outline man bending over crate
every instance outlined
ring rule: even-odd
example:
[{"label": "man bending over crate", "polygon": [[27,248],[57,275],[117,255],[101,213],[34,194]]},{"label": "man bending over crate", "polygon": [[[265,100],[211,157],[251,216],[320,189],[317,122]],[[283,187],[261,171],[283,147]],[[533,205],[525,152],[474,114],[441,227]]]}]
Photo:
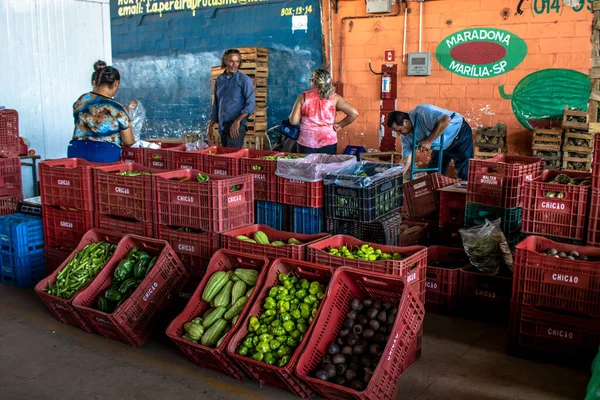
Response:
[{"label": "man bending over crate", "polygon": [[223,52],[221,67],[226,69],[215,81],[214,90],[214,98],[211,116],[207,134],[211,137],[214,124],[217,122],[222,145],[225,147],[242,148],[247,129],[247,117],[255,111],[255,93],[252,79],[244,73],[239,71],[242,61],[240,51],[236,49],[230,49]]},{"label": "man bending over crate", "polygon": [[416,131],[416,140],[421,151],[428,151],[433,148],[431,159],[427,168],[437,168],[440,154],[440,138],[443,134],[444,149],[442,155],[442,174],[446,174],[450,161],[454,160],[458,177],[467,181],[469,159],[474,157],[472,130],[462,115],[428,104],[423,104],[408,113],[397,111],[389,112],[387,124],[391,129],[401,134],[403,159],[413,155],[413,136]]}]

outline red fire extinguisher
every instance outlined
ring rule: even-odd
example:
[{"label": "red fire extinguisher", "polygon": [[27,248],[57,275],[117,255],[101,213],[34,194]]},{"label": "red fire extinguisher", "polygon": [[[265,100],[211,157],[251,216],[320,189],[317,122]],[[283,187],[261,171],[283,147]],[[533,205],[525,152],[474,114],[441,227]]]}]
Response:
[{"label": "red fire extinguisher", "polygon": [[382,73],[382,77],[381,96],[382,99],[388,99],[392,97],[391,94],[393,82],[392,75],[388,73],[384,70]]}]

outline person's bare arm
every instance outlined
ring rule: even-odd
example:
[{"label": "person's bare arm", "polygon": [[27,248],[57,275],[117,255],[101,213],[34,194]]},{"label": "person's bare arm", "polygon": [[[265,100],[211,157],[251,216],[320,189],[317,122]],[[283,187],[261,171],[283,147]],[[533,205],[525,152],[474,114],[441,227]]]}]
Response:
[{"label": "person's bare arm", "polygon": [[439,137],[443,134],[448,127],[451,121],[450,116],[444,115],[436,124],[430,135],[429,135],[423,140],[419,143],[423,151],[428,151],[431,147],[432,143]]},{"label": "person's bare arm", "polygon": [[120,130],[121,144],[124,146],[130,146],[134,144],[135,140],[131,127],[129,127],[125,129],[121,131]]},{"label": "person's bare arm", "polygon": [[298,97],[290,114],[289,117],[290,124],[295,125],[299,125],[301,121],[301,112],[302,106],[304,102],[304,94],[300,94]]},{"label": "person's bare arm", "polygon": [[359,115],[358,111],[346,100],[342,96],[336,95],[336,110],[340,111],[346,114],[346,116],[343,120],[338,123],[334,124],[334,130],[336,131],[349,125],[356,119]]}]

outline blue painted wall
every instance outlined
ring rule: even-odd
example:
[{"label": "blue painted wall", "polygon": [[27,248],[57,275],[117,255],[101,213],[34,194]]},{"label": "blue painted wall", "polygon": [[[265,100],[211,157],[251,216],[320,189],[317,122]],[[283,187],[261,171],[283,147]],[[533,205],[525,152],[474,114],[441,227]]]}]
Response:
[{"label": "blue painted wall", "polygon": [[[315,0],[250,3],[240,4],[198,9],[194,13],[190,10],[169,12],[119,17],[119,1],[123,5],[127,0],[111,0],[111,22],[113,63],[121,72],[121,86],[116,99],[126,104],[133,99],[139,99],[147,109],[147,118],[142,138],[173,137],[189,131],[205,131],[209,120],[211,105],[211,67],[220,64],[220,56],[225,49],[233,47],[259,46],[269,48],[268,111],[268,127],[278,124],[287,117],[297,95],[308,88],[311,71],[323,65],[320,11],[319,2]],[[308,15],[308,29],[292,31],[292,15],[281,16],[288,12],[293,11]],[[154,3],[170,3],[151,0],[128,0],[133,4],[139,3],[144,11]]]}]

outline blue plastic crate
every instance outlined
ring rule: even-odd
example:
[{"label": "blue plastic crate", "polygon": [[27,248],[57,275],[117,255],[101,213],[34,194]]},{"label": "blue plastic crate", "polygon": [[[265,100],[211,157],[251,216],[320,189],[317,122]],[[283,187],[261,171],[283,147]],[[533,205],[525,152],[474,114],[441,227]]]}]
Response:
[{"label": "blue plastic crate", "polygon": [[35,286],[39,281],[45,277],[45,262],[44,251],[40,250],[23,256],[19,255],[11,255],[0,252],[0,280],[5,283],[13,285],[20,288],[26,288]]},{"label": "blue plastic crate", "polygon": [[255,201],[255,218],[256,224],[266,225],[274,229],[283,230],[283,206],[281,203],[265,201]]},{"label": "blue plastic crate", "polygon": [[303,207],[299,206],[293,206],[293,233],[313,234],[323,233],[323,213],[322,208]]},{"label": "blue plastic crate", "polygon": [[43,226],[41,217],[27,214],[13,214],[0,217],[0,252],[9,255],[26,255],[32,252],[36,252],[43,249],[44,245]]}]

